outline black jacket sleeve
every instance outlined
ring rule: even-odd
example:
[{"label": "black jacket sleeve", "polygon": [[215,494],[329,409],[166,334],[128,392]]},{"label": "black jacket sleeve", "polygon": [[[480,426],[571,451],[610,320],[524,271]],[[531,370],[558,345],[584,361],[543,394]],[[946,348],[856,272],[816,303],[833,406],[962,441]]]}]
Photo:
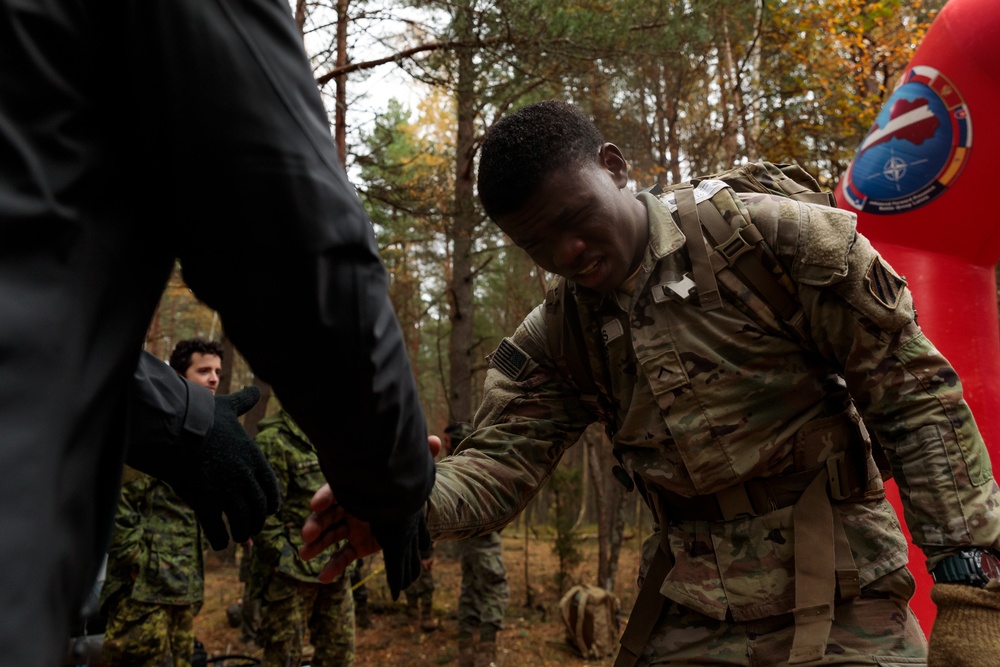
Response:
[{"label": "black jacket sleeve", "polygon": [[[159,134],[158,173],[143,177],[161,189],[164,182],[174,184],[170,196],[159,198],[149,214],[162,217],[176,239],[185,280],[197,296],[220,313],[228,335],[316,446],[324,473],[341,504],[360,519],[393,522],[421,510],[433,484],[434,465],[427,446],[427,431],[403,337],[389,297],[389,278],[378,254],[373,227],[339,161],[322,101],[286,2],[255,0],[245,3],[198,3],[199,22],[216,19],[236,29],[217,32],[209,44],[197,34],[197,26],[169,5],[152,5],[142,39],[133,41],[148,75],[156,80],[147,108],[170,117],[148,121]],[[194,66],[196,73],[175,63],[212,62],[212,67]],[[183,109],[164,107],[158,100],[183,101]]]},{"label": "black jacket sleeve", "polygon": [[138,365],[133,375],[126,461],[132,467],[155,475],[160,457],[169,457],[171,452],[179,449],[196,448],[204,441],[213,424],[215,406],[212,392],[182,378],[166,364],[147,352],[142,352]]}]

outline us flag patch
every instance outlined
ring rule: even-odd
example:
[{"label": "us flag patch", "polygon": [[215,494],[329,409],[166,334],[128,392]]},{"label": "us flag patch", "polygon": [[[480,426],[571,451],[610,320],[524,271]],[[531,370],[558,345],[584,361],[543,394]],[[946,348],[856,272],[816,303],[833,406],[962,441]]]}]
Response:
[{"label": "us flag patch", "polygon": [[520,376],[524,371],[527,366],[529,360],[529,356],[508,338],[504,338],[492,356],[490,362],[492,366],[511,379],[518,380]]},{"label": "us flag patch", "polygon": [[896,274],[881,257],[875,257],[872,261],[865,277],[865,282],[869,291],[878,302],[890,309],[895,309],[901,299],[906,283],[905,279]]}]

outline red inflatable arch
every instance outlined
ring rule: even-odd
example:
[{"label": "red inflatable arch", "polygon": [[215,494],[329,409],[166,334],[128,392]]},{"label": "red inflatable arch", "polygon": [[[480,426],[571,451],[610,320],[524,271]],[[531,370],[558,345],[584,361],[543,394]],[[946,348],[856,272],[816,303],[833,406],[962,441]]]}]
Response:
[{"label": "red inflatable arch", "polygon": [[[996,470],[1000,471],[1000,335],[994,267],[1000,259],[1000,197],[1000,146],[1000,7],[995,0],[950,0],[939,14],[836,189],[839,206],[858,213],[859,228],[911,286],[921,327],[957,369]],[[931,578],[926,574],[923,553],[911,545],[910,566],[919,583],[912,605],[927,635],[930,631],[936,610],[929,597]],[[895,486],[889,492],[898,514],[903,515]]]}]

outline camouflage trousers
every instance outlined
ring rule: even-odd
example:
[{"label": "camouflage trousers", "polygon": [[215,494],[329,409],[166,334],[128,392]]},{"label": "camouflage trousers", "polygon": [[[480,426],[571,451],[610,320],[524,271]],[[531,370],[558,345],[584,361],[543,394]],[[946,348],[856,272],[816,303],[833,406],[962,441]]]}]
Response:
[{"label": "camouflage trousers", "polygon": [[459,542],[458,546],[461,554],[462,582],[458,608],[459,629],[470,631],[482,625],[489,625],[497,629],[501,629],[509,595],[507,577],[502,555],[502,543],[499,533],[495,532]]},{"label": "camouflage trousers", "polygon": [[[778,667],[788,665],[794,631],[794,623],[791,613],[744,623],[713,619],[673,602],[666,607],[653,631],[638,665],[669,665],[675,667],[691,665],[707,665],[753,667]],[[912,577],[904,568],[877,580],[862,590],[861,596],[851,601],[838,603],[824,658],[808,665],[869,666],[896,667],[926,664],[926,640],[907,602],[913,591]]]},{"label": "camouflage trousers", "polygon": [[196,605],[172,605],[141,602],[122,597],[108,606],[106,628],[100,662],[119,667],[190,667],[194,646],[193,621]]},{"label": "camouflage trousers", "polygon": [[409,601],[423,600],[428,608],[431,606],[435,585],[432,571],[422,567],[418,577],[404,591],[405,597]]},{"label": "camouflage trousers", "polygon": [[310,663],[312,667],[348,667],[354,663],[355,644],[354,603],[347,577],[342,576],[327,585],[302,582],[276,572],[261,601],[261,621],[257,642],[264,650],[261,667],[298,667],[301,662],[307,629],[315,653]]}]

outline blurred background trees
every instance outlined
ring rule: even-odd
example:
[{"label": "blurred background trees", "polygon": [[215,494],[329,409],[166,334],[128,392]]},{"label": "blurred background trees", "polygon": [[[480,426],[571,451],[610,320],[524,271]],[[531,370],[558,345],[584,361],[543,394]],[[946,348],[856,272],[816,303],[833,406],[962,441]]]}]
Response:
[{"label": "blurred background trees", "polygon": [[[719,171],[754,158],[799,163],[829,187],[838,180],[944,0],[408,0],[401,3],[365,0],[293,0],[291,5],[329,111],[333,140],[367,210],[391,280],[390,291],[405,336],[431,431],[438,434],[451,421],[472,421],[481,393],[486,356],[543,297],[547,276],[486,219],[475,197],[475,165],[482,134],[505,112],[540,99],[561,98],[579,105],[627,156],[636,189]],[[594,486],[593,493],[579,493],[587,523],[599,525],[602,544],[599,584],[613,589],[616,555],[626,514],[636,521],[639,513],[610,474],[609,447],[599,432],[584,447],[573,448],[563,464],[580,472],[565,479]],[[177,340],[195,335],[226,341],[222,322],[187,291],[180,266],[169,282],[147,338],[147,349],[165,359]],[[227,379],[233,388],[257,381],[236,352],[227,359]],[[525,517],[544,523],[551,494],[543,492],[537,501],[547,509]]]}]

